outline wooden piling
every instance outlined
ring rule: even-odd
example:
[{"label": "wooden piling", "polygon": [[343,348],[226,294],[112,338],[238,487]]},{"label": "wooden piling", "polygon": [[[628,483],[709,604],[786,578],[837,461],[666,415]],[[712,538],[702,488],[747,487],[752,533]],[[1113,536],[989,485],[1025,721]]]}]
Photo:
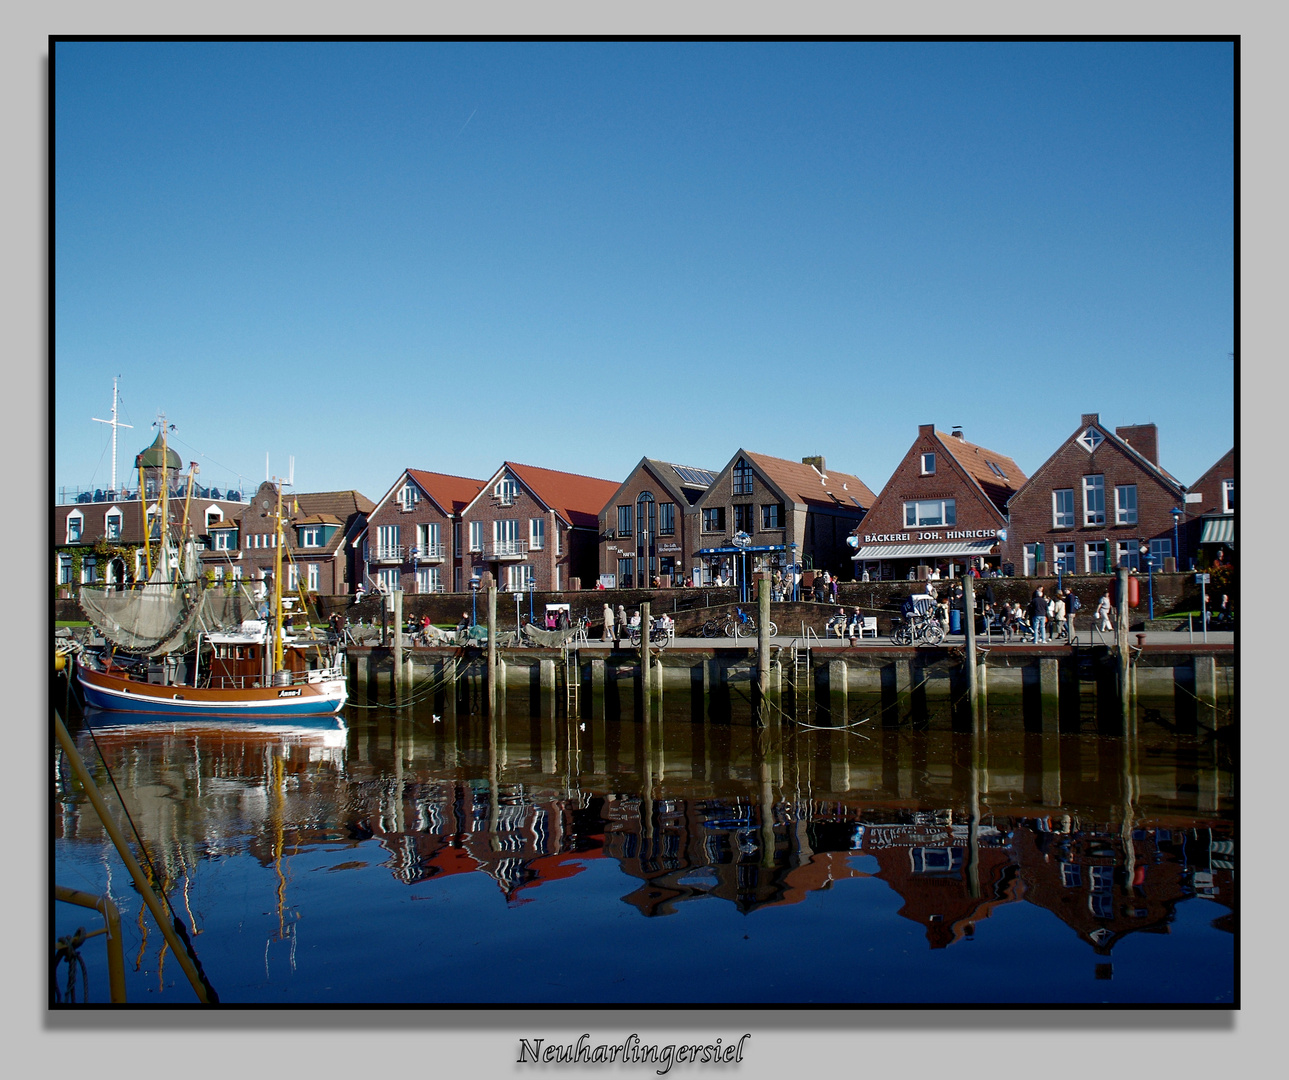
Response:
[{"label": "wooden piling", "polygon": [[650,648],[651,604],[646,600],[641,606],[640,613],[641,620],[640,627],[640,647],[639,645],[641,691],[645,702],[649,700],[651,693],[652,672],[649,658]]},{"label": "wooden piling", "polygon": [[976,660],[976,639],[974,589],[974,579],[969,572],[963,576],[965,629],[966,641],[966,661],[970,707],[973,726],[979,714],[980,704],[980,692]]},{"label": "wooden piling", "polygon": [[487,604],[487,623],[488,635],[486,680],[487,688],[487,704],[490,717],[496,711],[497,686],[496,667],[497,659],[496,644],[497,624],[496,613],[497,591],[495,585],[490,585],[488,589]]},{"label": "wooden piling", "polygon": [[403,666],[404,658],[403,631],[403,592],[400,588],[392,592],[393,608],[393,669],[391,677],[393,698],[396,703],[400,699],[404,678]]},{"label": "wooden piling", "polygon": [[1130,703],[1131,695],[1129,635],[1129,611],[1128,598],[1129,568],[1120,566],[1117,570],[1117,601],[1116,650],[1118,661],[1118,684],[1121,724],[1121,732],[1127,731],[1130,723]]},{"label": "wooden piling", "polygon": [[770,588],[769,575],[763,574],[758,576],[758,632],[757,655],[757,690],[759,699],[764,700],[769,692],[769,658],[770,642],[769,627],[771,611],[770,604]]}]

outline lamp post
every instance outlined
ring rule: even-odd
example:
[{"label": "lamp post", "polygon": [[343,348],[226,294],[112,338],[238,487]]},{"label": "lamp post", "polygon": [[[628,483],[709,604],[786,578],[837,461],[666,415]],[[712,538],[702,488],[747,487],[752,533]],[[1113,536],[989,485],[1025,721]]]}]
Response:
[{"label": "lamp post", "polygon": [[797,579],[796,550],[797,546],[795,542],[790,542],[789,546],[790,556],[790,561],[788,569],[792,579],[792,601],[797,603]]},{"label": "lamp post", "polygon": [[1144,557],[1148,567],[1149,597],[1149,617],[1152,622],[1154,617],[1153,606],[1153,565],[1154,557],[1150,553],[1148,544],[1143,541],[1139,547],[1140,554]]},{"label": "lamp post", "polygon": [[514,597],[516,605],[516,628],[518,637],[522,637],[520,608],[522,599],[522,592],[514,592]]},{"label": "lamp post", "polygon": [[471,626],[477,625],[477,596],[480,585],[480,579],[473,576],[470,580],[470,584],[472,596],[472,611]]},{"label": "lamp post", "polygon": [[1185,512],[1180,508],[1175,507],[1170,510],[1173,517],[1174,527],[1174,546],[1175,570],[1180,570],[1181,566],[1179,540],[1179,521]]}]

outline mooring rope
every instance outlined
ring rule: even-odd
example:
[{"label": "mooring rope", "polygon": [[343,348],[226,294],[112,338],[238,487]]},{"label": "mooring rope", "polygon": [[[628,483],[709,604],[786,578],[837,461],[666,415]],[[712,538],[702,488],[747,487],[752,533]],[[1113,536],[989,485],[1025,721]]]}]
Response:
[{"label": "mooring rope", "polygon": [[[72,935],[64,936],[56,941],[51,968],[51,989],[55,1003],[61,1003],[65,1000],[70,1004],[76,1003],[76,971],[79,966],[83,986],[81,1003],[88,1003],[88,974],[84,960],[78,951],[88,936],[84,927],[79,927]],[[60,991],[58,983],[58,965],[66,959],[68,967],[65,995]]]}]

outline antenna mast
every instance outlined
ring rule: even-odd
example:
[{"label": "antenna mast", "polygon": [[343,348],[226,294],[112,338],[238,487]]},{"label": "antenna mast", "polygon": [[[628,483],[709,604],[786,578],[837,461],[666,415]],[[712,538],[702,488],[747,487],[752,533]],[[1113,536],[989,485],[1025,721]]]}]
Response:
[{"label": "antenna mast", "polygon": [[117,489],[117,427],[133,428],[130,424],[119,422],[117,418],[117,385],[119,375],[113,380],[113,390],[112,419],[108,421],[97,418],[91,418],[96,422],[108,423],[112,428],[112,457],[111,488],[115,496]]}]

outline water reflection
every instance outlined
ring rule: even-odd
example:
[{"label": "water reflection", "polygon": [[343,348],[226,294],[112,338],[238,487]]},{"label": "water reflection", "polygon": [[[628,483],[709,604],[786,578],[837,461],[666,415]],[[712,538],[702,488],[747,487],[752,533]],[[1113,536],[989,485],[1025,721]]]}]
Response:
[{"label": "water reflection", "polygon": [[[1167,933],[1182,901],[1202,897],[1221,906],[1213,928],[1233,931],[1235,893],[1230,766],[1220,740],[1178,736],[1164,725],[1143,725],[1134,739],[1063,735],[801,729],[786,717],[714,723],[663,715],[656,704],[648,719],[611,721],[521,716],[438,716],[427,710],[350,709],[345,732],[100,728],[77,737],[90,768],[101,752],[170,885],[183,886],[196,863],[244,852],[275,875],[277,939],[295,948],[291,860],[306,853],[325,854],[327,874],[366,872],[415,888],[413,900],[452,880],[489,878],[510,910],[558,892],[605,863],[627,877],[616,898],[649,919],[673,916],[695,902],[728,906],[739,913],[792,908],[847,881],[876,880],[898,898],[897,916],[916,925],[931,951],[971,940],[980,924],[1013,904],[1044,909],[1106,964],[1120,941],[1135,933]],[[61,771],[55,834],[66,850],[102,842],[101,828]]]}]

